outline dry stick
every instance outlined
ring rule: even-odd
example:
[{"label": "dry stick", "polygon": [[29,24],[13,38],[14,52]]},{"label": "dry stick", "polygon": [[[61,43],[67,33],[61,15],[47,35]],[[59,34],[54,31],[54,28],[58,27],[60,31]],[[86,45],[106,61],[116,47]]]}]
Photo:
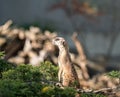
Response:
[{"label": "dry stick", "polygon": [[98,93],[108,91],[113,91],[119,88],[120,87],[115,87],[111,88],[104,88],[97,90],[93,91],[93,93]]},{"label": "dry stick", "polygon": [[75,45],[80,57],[80,66],[83,72],[83,75],[85,79],[89,79],[89,76],[88,71],[86,66],[87,62],[86,56],[83,49],[82,45],[78,39],[77,38],[77,33],[74,33],[72,37],[73,42],[74,40]]},{"label": "dry stick", "polygon": [[72,37],[73,40],[75,44],[77,50],[80,56],[81,61],[82,60],[86,60],[86,54],[85,56],[84,51],[82,45],[78,39],[77,38],[77,33],[74,33]]},{"label": "dry stick", "polygon": [[[77,92],[84,93],[96,93],[94,94],[100,93],[109,94],[110,92],[110,95],[115,94],[116,91],[119,91],[120,87],[118,86],[119,87],[108,88],[104,88],[96,90],[86,90],[88,91],[84,90],[80,90]],[[116,97],[116,96],[115,95],[115,97]]]}]

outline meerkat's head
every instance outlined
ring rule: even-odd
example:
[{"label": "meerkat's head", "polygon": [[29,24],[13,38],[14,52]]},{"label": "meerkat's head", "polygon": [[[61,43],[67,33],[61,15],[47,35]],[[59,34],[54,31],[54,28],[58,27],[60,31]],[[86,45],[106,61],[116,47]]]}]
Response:
[{"label": "meerkat's head", "polygon": [[66,48],[67,44],[67,43],[64,38],[60,37],[55,37],[52,41],[53,44],[57,46],[58,46],[59,49]]}]

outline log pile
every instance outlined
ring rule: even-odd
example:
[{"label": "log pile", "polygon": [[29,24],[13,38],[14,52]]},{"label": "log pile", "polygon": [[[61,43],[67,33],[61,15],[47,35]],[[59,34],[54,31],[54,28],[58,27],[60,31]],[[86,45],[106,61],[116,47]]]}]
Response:
[{"label": "log pile", "polygon": [[[39,29],[41,28],[31,26],[28,31],[22,28],[11,27],[12,22],[10,19],[9,21],[4,24],[5,25],[0,26],[0,51],[5,51],[5,57],[4,59],[10,62],[17,64],[21,64],[25,63],[26,64],[30,64],[34,66],[38,66],[40,63],[46,60],[48,60],[55,64],[57,64],[58,48],[57,48],[52,44],[51,40],[58,35],[56,33],[52,33],[48,31],[43,32]],[[102,72],[104,71],[105,73],[105,68],[98,65],[96,65],[96,63],[92,61],[88,60],[84,52],[84,48],[83,50],[82,45],[80,42],[77,38],[77,34],[75,32],[72,37],[72,39],[75,45],[78,52],[78,55],[71,53],[71,56],[72,60],[76,66],[80,67],[79,70],[80,68],[79,72],[83,75],[81,77],[80,75],[81,81],[81,83],[82,87],[86,88],[99,89],[99,88],[114,87],[118,84],[118,80],[116,80],[114,81],[105,76],[103,75],[105,74],[97,75],[96,75],[92,78],[90,78],[89,72],[90,72],[87,67],[89,67],[98,71]]]},{"label": "log pile", "polygon": [[55,49],[51,42],[51,39],[57,35],[56,33],[52,33],[48,31],[45,31],[43,34],[42,31],[37,27],[35,27],[31,26],[29,30],[25,30],[21,28],[11,28],[12,21],[11,20],[7,22],[2,26],[0,26],[0,51],[5,51],[5,60],[9,60],[7,61],[18,64],[24,63],[27,64],[37,65],[41,62],[47,59],[52,60],[55,64],[57,61],[54,55]]}]

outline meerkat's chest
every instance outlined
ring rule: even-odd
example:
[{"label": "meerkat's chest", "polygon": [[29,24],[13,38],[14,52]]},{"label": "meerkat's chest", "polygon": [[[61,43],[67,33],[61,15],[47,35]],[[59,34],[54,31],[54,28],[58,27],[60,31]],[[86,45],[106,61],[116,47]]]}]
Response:
[{"label": "meerkat's chest", "polygon": [[61,59],[61,55],[58,59],[59,66],[62,67],[62,68],[67,70],[68,68],[68,70],[71,69],[72,69],[71,62],[68,58],[64,58],[62,57]]},{"label": "meerkat's chest", "polygon": [[63,72],[63,74],[64,72],[66,76],[67,75],[71,76],[75,75],[75,69],[71,61],[70,56],[69,54],[63,51],[64,52],[59,53],[58,59],[59,67],[62,68]]}]

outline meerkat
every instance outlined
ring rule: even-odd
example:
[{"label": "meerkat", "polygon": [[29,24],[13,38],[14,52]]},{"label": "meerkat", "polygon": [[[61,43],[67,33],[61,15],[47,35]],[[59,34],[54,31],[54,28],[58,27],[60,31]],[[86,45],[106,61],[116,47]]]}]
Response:
[{"label": "meerkat", "polygon": [[56,37],[52,40],[53,44],[57,46],[59,50],[58,63],[59,66],[58,77],[59,82],[62,83],[63,86],[69,86],[77,82],[77,88],[79,86],[80,88],[80,84],[77,73],[74,67],[70,57],[68,45],[65,39],[61,37]]}]

